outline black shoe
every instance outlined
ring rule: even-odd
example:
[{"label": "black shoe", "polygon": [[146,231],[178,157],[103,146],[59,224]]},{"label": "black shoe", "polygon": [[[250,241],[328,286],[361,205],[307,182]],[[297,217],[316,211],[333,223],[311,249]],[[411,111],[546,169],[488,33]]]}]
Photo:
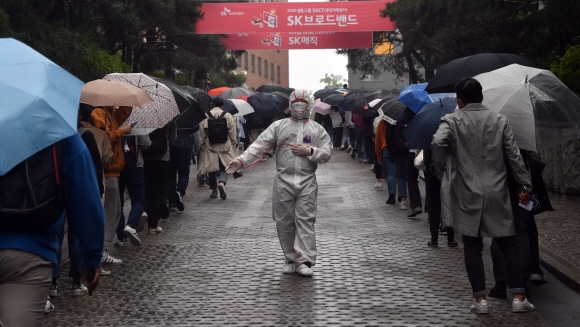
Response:
[{"label": "black shoe", "polygon": [[409,215],[406,216],[410,218],[417,216],[416,215],[423,213],[422,208],[418,207],[411,209],[411,211]]},{"label": "black shoe", "polygon": [[177,191],[175,192],[177,201],[175,204],[178,210],[180,211],[184,211],[184,203],[181,194]]},{"label": "black shoe", "polygon": [[395,195],[393,194],[389,194],[389,197],[387,201],[386,200],[386,204],[393,204],[397,203],[395,201]]},{"label": "black shoe", "polygon": [[217,188],[215,191],[214,189],[210,196],[210,198],[217,198]]},{"label": "black shoe", "polygon": [[430,247],[438,247],[438,242],[435,242],[431,241],[426,244]]},{"label": "black shoe", "polygon": [[494,287],[489,291],[488,296],[491,297],[501,299],[506,299],[507,297],[506,287],[505,283],[496,283]]},{"label": "black shoe", "polygon": [[454,241],[455,242],[447,242],[447,246],[450,247],[456,247],[458,246],[458,242]]}]

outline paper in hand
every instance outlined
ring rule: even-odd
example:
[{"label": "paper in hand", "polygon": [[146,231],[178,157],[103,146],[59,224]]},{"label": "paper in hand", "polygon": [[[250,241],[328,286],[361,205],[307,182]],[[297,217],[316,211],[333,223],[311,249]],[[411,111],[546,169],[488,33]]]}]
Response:
[{"label": "paper in hand", "polygon": [[530,200],[527,204],[522,204],[520,201],[519,206],[521,207],[527,210],[527,211],[531,211],[533,207],[533,201]]}]

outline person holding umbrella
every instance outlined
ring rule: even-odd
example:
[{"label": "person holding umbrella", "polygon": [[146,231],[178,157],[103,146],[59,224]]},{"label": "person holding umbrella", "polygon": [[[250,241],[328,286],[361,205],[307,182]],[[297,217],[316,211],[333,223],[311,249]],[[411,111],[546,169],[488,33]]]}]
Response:
[{"label": "person holding umbrella", "polygon": [[288,274],[295,272],[302,276],[312,276],[317,254],[314,224],[316,220],[317,202],[317,185],[315,173],[318,164],[323,164],[330,160],[332,153],[332,143],[330,137],[321,125],[309,120],[310,110],[307,92],[303,90],[295,90],[290,96],[290,105],[291,117],[275,121],[258,138],[244,153],[231,161],[226,169],[226,173],[231,174],[244,167],[248,167],[260,161],[263,154],[274,147],[279,148],[276,160],[277,170],[273,190],[273,218],[276,222],[278,235],[285,258],[283,273]]},{"label": "person holding umbrella", "polygon": [[502,251],[505,259],[510,290],[514,297],[512,304],[512,312],[527,312],[536,309],[525,297],[524,278],[518,255],[512,211],[506,179],[506,160],[513,172],[513,176],[519,187],[519,202],[525,205],[531,200],[531,182],[506,117],[496,113],[481,104],[483,97],[481,84],[473,78],[465,78],[456,84],[457,104],[460,109],[443,117],[432,142],[433,163],[437,176],[441,181],[441,216],[446,225],[453,227],[456,232],[462,234],[466,269],[476,302],[469,308],[472,313],[485,314],[489,313],[489,306],[486,300],[485,272],[482,257],[483,237],[493,237]]}]

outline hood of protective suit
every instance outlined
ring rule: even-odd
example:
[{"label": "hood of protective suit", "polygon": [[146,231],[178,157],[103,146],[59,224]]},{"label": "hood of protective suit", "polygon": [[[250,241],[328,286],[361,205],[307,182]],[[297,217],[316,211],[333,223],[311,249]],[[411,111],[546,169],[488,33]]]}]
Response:
[{"label": "hood of protective suit", "polygon": [[306,90],[296,90],[290,95],[289,102],[289,107],[292,119],[300,120],[309,119],[310,113],[311,107],[310,109],[310,104],[308,100],[308,94]]}]

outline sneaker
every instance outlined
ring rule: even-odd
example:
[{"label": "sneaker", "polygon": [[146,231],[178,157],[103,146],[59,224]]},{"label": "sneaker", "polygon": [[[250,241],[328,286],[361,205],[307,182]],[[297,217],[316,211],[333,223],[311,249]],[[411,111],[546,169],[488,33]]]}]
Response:
[{"label": "sneaker", "polygon": [[523,302],[515,298],[514,298],[512,302],[512,312],[520,313],[523,312],[530,312],[535,310],[535,307],[530,303],[529,302],[527,298],[523,301]]},{"label": "sneaker", "polygon": [[343,144],[340,148],[340,151],[344,151],[346,148]]},{"label": "sneaker", "polygon": [[543,283],[547,282],[545,275],[541,274],[540,274],[535,273],[530,275],[529,280],[535,283]]},{"label": "sneaker", "polygon": [[101,269],[101,276],[107,276],[111,275],[111,271],[106,270],[102,268]]},{"label": "sneaker", "polygon": [[351,153],[353,148],[351,148],[353,147],[349,145],[347,149],[346,148],[346,153],[349,154]]},{"label": "sneaker", "polygon": [[175,204],[169,204],[168,206],[168,210],[171,211],[177,211],[177,208]]},{"label": "sneaker", "polygon": [[137,233],[138,232],[142,232],[144,229],[146,222],[147,224],[148,216],[146,212],[143,212],[139,221],[135,229]]},{"label": "sneaker", "polygon": [[115,240],[114,245],[116,247],[121,247],[121,248],[126,246],[127,244],[127,239],[117,240],[119,239]]},{"label": "sneaker", "polygon": [[395,195],[393,194],[389,194],[389,197],[387,201],[386,200],[386,204],[393,204],[397,203],[395,201]]},{"label": "sneaker", "polygon": [[451,242],[448,241],[447,243],[447,247],[458,247],[458,242],[455,241]]},{"label": "sneaker", "polygon": [[119,259],[118,259],[112,256],[106,251],[104,251],[101,260],[102,263],[113,264],[121,264],[123,260]]},{"label": "sneaker", "polygon": [[363,159],[362,158],[358,158],[358,159],[359,162],[363,162]]},{"label": "sneaker", "polygon": [[376,182],[375,186],[374,184],[374,189],[378,191],[382,191],[383,187],[382,189],[383,186],[382,183],[378,182]]},{"label": "sneaker", "polygon": [[217,198],[217,190],[213,190],[210,196],[210,198]]},{"label": "sneaker", "polygon": [[430,247],[438,247],[438,242],[432,241],[430,241],[426,244]]},{"label": "sneaker", "polygon": [[126,225],[123,232],[124,232],[124,234],[132,244],[136,246],[140,246],[141,245],[141,241],[137,234],[136,230],[131,227],[132,226]]},{"label": "sneaker", "polygon": [[218,188],[221,200],[225,200],[227,196],[225,190],[225,185],[221,183],[218,183]]},{"label": "sneaker", "polygon": [[158,234],[162,232],[162,227],[158,226],[154,228],[149,228],[148,230],[148,234],[151,235],[153,235]]},{"label": "sneaker", "polygon": [[408,201],[401,201],[400,204],[400,209],[403,210],[407,210],[409,209],[408,205]]},{"label": "sneaker", "polygon": [[52,285],[52,283],[50,289],[49,293],[49,297],[56,297],[60,294],[58,294],[58,290],[57,285]]},{"label": "sneaker", "polygon": [[487,300],[482,300],[482,301],[478,303],[476,302],[471,306],[470,310],[472,313],[483,314],[488,314],[489,312],[489,306]]},{"label": "sneaker", "polygon": [[80,285],[73,284],[71,288],[71,295],[74,296],[81,296],[87,293],[88,293],[88,289],[83,285],[82,284]]},{"label": "sneaker", "polygon": [[506,285],[505,283],[497,283],[497,281],[493,288],[489,290],[488,296],[491,297],[501,299],[505,299],[507,298]]},{"label": "sneaker", "polygon": [[54,306],[50,301],[50,297],[48,297],[45,305],[44,314],[47,314],[53,311],[54,310]]},{"label": "sneaker", "polygon": [[183,200],[181,194],[177,191],[169,193],[169,200],[170,204],[174,206],[177,210],[182,211],[184,211],[184,205]]},{"label": "sneaker", "polygon": [[407,217],[411,218],[416,216],[417,215],[423,213],[422,208],[418,207],[417,207],[415,208],[414,208],[410,210],[410,214]]},{"label": "sneaker", "polygon": [[296,270],[296,273],[302,276],[309,277],[310,277],[314,274],[313,273],[312,269],[305,264],[301,264]]},{"label": "sneaker", "polygon": [[289,263],[291,262],[287,263],[286,263],[283,269],[283,274],[291,274],[295,272],[296,270],[296,264],[294,263]]}]

